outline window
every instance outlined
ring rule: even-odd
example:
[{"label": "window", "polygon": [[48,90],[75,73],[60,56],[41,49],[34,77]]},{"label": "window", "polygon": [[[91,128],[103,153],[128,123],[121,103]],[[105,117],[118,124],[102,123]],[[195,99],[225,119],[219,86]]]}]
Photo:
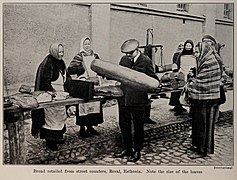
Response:
[{"label": "window", "polygon": [[231,4],[226,4],[228,3],[224,4],[224,17],[227,18],[231,19]]},{"label": "window", "polygon": [[188,12],[188,4],[177,4],[177,10],[179,11],[183,11]]}]

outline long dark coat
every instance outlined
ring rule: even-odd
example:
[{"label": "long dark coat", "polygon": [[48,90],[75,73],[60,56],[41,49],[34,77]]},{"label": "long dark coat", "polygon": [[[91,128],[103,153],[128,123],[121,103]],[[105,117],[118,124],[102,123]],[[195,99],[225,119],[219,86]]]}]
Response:
[{"label": "long dark coat", "polygon": [[[60,72],[61,71],[64,73],[66,71],[66,67],[64,61],[62,60],[58,60],[51,55],[49,54],[42,62],[39,66],[37,70],[35,82],[35,91],[48,91],[55,92],[55,89],[52,87],[51,82],[55,81],[59,78]],[[31,111],[32,120],[32,124],[31,133],[34,136],[38,134],[40,129],[45,123],[45,118],[44,109],[38,109],[40,110],[35,110]],[[70,81],[66,81],[66,83],[64,83],[64,90],[67,91],[69,87],[68,82]],[[66,72],[66,78],[70,80],[70,75]]]},{"label": "long dark coat", "polygon": [[[146,92],[137,90],[126,86],[123,84],[121,84],[121,89],[123,90],[124,94],[124,96],[120,98],[119,97],[119,101],[120,105],[131,106],[145,106],[149,105],[149,103],[148,96]],[[133,65],[131,61],[127,56],[123,56],[121,59],[119,64],[126,67],[143,73],[158,80],[158,77],[155,75],[151,60],[146,56],[142,53],[141,53],[137,60]]]}]

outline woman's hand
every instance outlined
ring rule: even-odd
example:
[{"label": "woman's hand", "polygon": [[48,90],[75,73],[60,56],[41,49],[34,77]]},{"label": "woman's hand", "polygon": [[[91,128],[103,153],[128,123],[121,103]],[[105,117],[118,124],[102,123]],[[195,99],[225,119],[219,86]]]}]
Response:
[{"label": "woman's hand", "polygon": [[57,92],[55,91],[56,92],[48,91],[46,92],[48,93],[53,97],[51,98],[55,98],[57,96]]}]

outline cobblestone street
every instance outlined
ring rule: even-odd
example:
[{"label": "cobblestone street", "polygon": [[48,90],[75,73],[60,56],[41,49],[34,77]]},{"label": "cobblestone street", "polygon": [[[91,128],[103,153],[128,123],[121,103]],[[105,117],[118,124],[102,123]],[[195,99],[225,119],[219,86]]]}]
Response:
[{"label": "cobblestone street", "polygon": [[168,137],[156,140],[153,140],[145,144],[145,146],[141,154],[141,158],[138,162],[134,163],[128,162],[126,158],[123,159],[119,158],[113,158],[112,154],[105,154],[99,157],[94,158],[87,161],[86,164],[111,165],[131,165],[135,164],[140,165],[175,165],[184,165],[207,166],[232,166],[233,164],[233,125],[231,121],[227,122],[221,122],[216,125],[215,140],[215,153],[204,158],[200,158],[193,160],[187,156],[193,153],[193,152],[187,149],[190,147],[191,140],[190,135],[190,131],[182,132],[178,134],[168,136]]}]

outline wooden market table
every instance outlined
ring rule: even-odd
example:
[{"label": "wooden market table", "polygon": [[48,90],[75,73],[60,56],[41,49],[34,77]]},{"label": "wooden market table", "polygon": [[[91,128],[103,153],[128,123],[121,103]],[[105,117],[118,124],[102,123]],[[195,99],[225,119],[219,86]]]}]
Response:
[{"label": "wooden market table", "polygon": [[[85,102],[83,99],[79,98],[68,98],[70,99],[60,100],[56,100],[49,102],[39,103],[39,106],[36,108],[29,108],[31,109],[22,108],[13,104],[12,106],[8,107],[4,107],[4,123],[8,131],[9,141],[9,148],[10,164],[25,164],[26,160],[26,156],[25,141],[24,119],[24,112],[45,108],[57,106],[63,106],[78,105]],[[152,93],[151,95],[157,96],[160,94],[166,93],[174,91],[173,89],[163,87],[161,91],[158,93]],[[88,102],[94,101],[101,100],[109,98],[105,96],[104,97],[99,94],[101,93],[97,93],[95,97],[91,100]],[[179,91],[181,90],[176,90]]]},{"label": "wooden market table", "polygon": [[[21,108],[17,106],[13,105],[9,107],[4,107],[4,124],[5,124],[8,131],[9,141],[9,146],[10,164],[25,164],[26,160],[25,138],[24,125],[24,112],[25,112],[38,109],[52,107],[57,106],[78,105],[81,103],[86,102],[82,99],[78,98],[68,98],[70,99],[52,101],[50,102],[39,103],[39,105],[37,108],[25,109]],[[89,101],[93,101],[102,99],[104,99],[99,97]]]}]

